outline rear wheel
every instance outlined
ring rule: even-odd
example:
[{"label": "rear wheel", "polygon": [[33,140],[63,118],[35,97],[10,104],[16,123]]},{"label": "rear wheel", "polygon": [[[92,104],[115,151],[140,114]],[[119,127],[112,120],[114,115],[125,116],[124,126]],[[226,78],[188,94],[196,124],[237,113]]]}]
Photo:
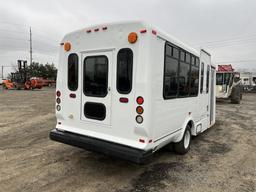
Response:
[{"label": "rear wheel", "polygon": [[187,126],[182,139],[180,142],[174,143],[174,148],[175,152],[182,155],[188,152],[190,148],[191,138],[191,134],[190,127],[188,124]]}]

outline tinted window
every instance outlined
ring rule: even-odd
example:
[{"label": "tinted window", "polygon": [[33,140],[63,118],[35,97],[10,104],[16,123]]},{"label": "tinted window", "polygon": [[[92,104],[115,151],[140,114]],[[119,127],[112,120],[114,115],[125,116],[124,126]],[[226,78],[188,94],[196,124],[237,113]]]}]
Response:
[{"label": "tinted window", "polygon": [[222,85],[223,81],[223,73],[216,73],[216,85]]},{"label": "tinted window", "polygon": [[185,61],[185,54],[182,50],[180,53],[180,59],[181,61]]},{"label": "tinted window", "polygon": [[133,53],[131,49],[122,49],[118,52],[117,59],[117,89],[119,93],[126,94],[130,93],[130,92],[132,88],[132,77],[133,59]]},{"label": "tinted window", "polygon": [[104,105],[100,103],[86,102],[84,106],[84,114],[87,118],[99,120],[104,120],[106,116],[106,110],[105,105]]},{"label": "tinted window", "polygon": [[196,58],[196,66],[199,67],[199,58]]},{"label": "tinted window", "polygon": [[165,54],[169,56],[172,56],[172,47],[170,46],[166,46],[166,50],[164,51],[166,51]]},{"label": "tinted window", "polygon": [[179,50],[177,48],[173,48],[173,56],[172,54],[173,57],[178,59],[179,57]]},{"label": "tinted window", "polygon": [[199,83],[199,68],[194,66],[192,66],[191,69],[191,91],[190,95],[193,96],[194,96],[198,95]]},{"label": "tinted window", "polygon": [[195,65],[195,57],[192,56],[191,59],[191,64],[194,65]]},{"label": "tinted window", "polygon": [[68,56],[68,88],[72,91],[76,91],[78,87],[78,55],[74,53],[73,53]]},{"label": "tinted window", "polygon": [[201,66],[201,75],[200,88],[200,93],[203,93],[204,79],[204,64],[202,61]]},{"label": "tinted window", "polygon": [[190,60],[191,58],[189,53],[186,53],[186,62],[189,63],[190,63]]},{"label": "tinted window", "polygon": [[188,96],[189,94],[189,85],[190,69],[190,65],[186,63],[182,62],[180,62],[179,71],[179,96],[184,97],[184,96]]},{"label": "tinted window", "polygon": [[231,77],[231,73],[225,73],[224,78],[224,84],[227,84],[228,85],[230,81]]},{"label": "tinted window", "polygon": [[211,66],[207,65],[207,76],[206,89],[207,94],[209,90],[209,85],[210,71],[210,67]]},{"label": "tinted window", "polygon": [[106,56],[91,56],[93,57],[89,57],[85,58],[84,63],[84,91],[85,95],[89,96],[104,97],[107,95],[108,77],[108,60]]},{"label": "tinted window", "polygon": [[[199,82],[199,64],[197,64],[199,61],[198,57],[196,57],[189,53],[178,47],[174,47],[166,42],[165,47],[166,45],[165,52],[164,77],[163,95],[165,99],[180,97],[198,96]],[[170,51],[172,53],[170,56]]]},{"label": "tinted window", "polygon": [[170,57],[166,56],[165,61],[164,82],[164,96],[165,98],[176,97],[177,93],[178,84],[177,79],[178,64],[178,60]]}]

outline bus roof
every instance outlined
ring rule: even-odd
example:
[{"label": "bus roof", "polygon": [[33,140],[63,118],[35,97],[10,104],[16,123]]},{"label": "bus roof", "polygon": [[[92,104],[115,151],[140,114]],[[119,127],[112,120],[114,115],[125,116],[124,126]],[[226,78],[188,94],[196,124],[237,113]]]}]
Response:
[{"label": "bus roof", "polygon": [[157,27],[150,25],[143,21],[127,21],[123,22],[118,22],[106,23],[95,25],[89,26],[85,28],[78,30],[72,32],[67,34],[64,38],[64,40],[69,38],[75,35],[86,32],[86,31],[90,30],[93,32],[94,29],[99,29],[103,27],[109,27],[107,28],[113,27],[117,27],[121,25],[132,25],[141,26],[141,29],[145,29],[152,30],[156,31],[157,34],[156,34],[158,38],[160,38],[176,45],[183,49],[188,51],[193,54],[199,57],[200,55],[199,51],[189,46],[185,43],[184,43],[173,36],[168,34],[168,33],[161,29]]}]

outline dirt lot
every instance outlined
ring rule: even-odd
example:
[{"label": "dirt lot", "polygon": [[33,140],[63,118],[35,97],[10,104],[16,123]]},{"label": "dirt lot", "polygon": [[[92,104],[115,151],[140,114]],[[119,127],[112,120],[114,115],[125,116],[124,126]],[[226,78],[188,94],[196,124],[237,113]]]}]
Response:
[{"label": "dirt lot", "polygon": [[184,156],[180,156],[166,150],[158,151],[149,164],[141,166],[117,159],[90,152],[77,148],[54,142],[48,139],[48,133],[55,126],[54,107],[54,100],[55,94],[53,89],[45,89],[38,91],[0,91],[0,191],[6,192],[18,191],[70,191],[125,192],[163,191],[202,192],[213,191],[252,192],[256,191],[256,94],[245,94],[241,105],[233,105],[226,101],[217,104],[217,121],[215,126],[201,135],[193,139],[191,151]]}]

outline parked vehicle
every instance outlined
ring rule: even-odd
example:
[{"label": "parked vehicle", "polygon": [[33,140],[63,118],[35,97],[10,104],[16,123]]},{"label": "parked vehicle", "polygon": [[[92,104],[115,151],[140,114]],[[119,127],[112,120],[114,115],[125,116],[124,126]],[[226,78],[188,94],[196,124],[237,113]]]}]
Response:
[{"label": "parked vehicle", "polygon": [[190,148],[191,136],[195,136],[203,132],[215,123],[215,68],[211,63],[211,55],[204,50],[198,52],[180,41],[156,28],[141,22],[126,22],[93,26],[66,35],[60,45],[60,64],[58,68],[56,99],[56,108],[57,126],[50,133],[50,138],[53,140],[130,160],[139,163],[143,162],[155,152],[164,146],[174,146],[174,150],[180,154],[185,154]]},{"label": "parked vehicle", "polygon": [[11,79],[9,80],[4,80],[3,83],[3,87],[6,89],[14,89],[18,90],[23,89],[27,90],[36,89],[41,89],[43,86],[43,81],[38,78],[29,78],[29,74],[27,73],[26,66],[26,61],[24,61],[18,60],[18,71],[14,73],[11,73]]},{"label": "parked vehicle", "polygon": [[218,65],[218,70],[216,74],[216,98],[219,99],[230,99],[231,101],[231,103],[238,104],[239,104],[242,99],[242,94],[243,90],[241,84],[240,73],[234,71],[232,65]]},{"label": "parked vehicle", "polygon": [[241,84],[243,88],[243,91],[247,92],[251,92],[256,91],[256,78],[255,76],[256,74],[252,72],[241,72],[240,75],[241,80]]},{"label": "parked vehicle", "polygon": [[2,82],[2,85],[4,89],[13,89],[13,84],[10,80],[6,79],[5,78]]}]

